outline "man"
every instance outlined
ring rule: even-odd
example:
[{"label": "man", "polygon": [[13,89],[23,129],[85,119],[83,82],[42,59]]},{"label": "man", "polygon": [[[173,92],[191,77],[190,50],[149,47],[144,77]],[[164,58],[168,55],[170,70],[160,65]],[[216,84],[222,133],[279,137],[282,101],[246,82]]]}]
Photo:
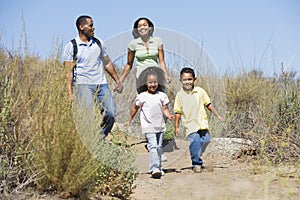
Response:
[{"label": "man", "polygon": [[94,38],[94,32],[95,28],[93,23],[93,19],[89,16],[80,16],[76,21],[76,26],[78,30],[78,35],[75,40],[71,41],[65,46],[64,57],[64,64],[67,70],[68,75],[67,80],[67,85],[69,101],[73,103],[75,123],[77,128],[81,130],[81,132],[86,132],[94,126],[93,122],[97,123],[97,120],[95,121],[97,114],[95,107],[98,108],[99,113],[103,115],[103,118],[101,124],[101,133],[100,137],[102,138],[106,137],[113,127],[115,120],[115,104],[104,73],[106,70],[115,82],[114,91],[122,92],[123,87],[116,72],[113,64],[108,56],[106,47],[101,40]]}]

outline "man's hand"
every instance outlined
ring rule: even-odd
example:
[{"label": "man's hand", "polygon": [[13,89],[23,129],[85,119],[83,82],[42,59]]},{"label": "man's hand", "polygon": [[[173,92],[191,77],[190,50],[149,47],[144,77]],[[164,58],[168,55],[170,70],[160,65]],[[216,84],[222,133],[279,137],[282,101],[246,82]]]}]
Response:
[{"label": "man's hand", "polygon": [[121,93],[123,89],[123,86],[121,82],[119,81],[120,82],[116,82],[114,88],[113,86],[113,91],[118,91],[116,92]]}]

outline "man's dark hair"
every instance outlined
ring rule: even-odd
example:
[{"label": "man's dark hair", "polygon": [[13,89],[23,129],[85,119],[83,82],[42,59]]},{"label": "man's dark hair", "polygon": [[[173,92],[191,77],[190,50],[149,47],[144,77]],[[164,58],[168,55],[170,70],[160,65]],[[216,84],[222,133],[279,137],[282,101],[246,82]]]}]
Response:
[{"label": "man's dark hair", "polygon": [[195,77],[195,73],[193,69],[188,67],[185,67],[181,69],[180,74],[180,78],[181,78],[183,73],[191,73],[194,79]]},{"label": "man's dark hair", "polygon": [[146,20],[149,26],[150,27],[152,28],[150,32],[150,36],[152,36],[154,31],[154,25],[149,19],[145,17],[142,17],[138,19],[134,22],[133,31],[132,29],[132,34],[135,39],[141,36],[139,35],[138,30],[138,24],[140,20]]},{"label": "man's dark hair", "polygon": [[78,17],[76,21],[76,25],[78,32],[80,29],[80,25],[86,24],[87,23],[87,19],[93,19],[89,16],[87,15],[83,15],[79,17]]}]

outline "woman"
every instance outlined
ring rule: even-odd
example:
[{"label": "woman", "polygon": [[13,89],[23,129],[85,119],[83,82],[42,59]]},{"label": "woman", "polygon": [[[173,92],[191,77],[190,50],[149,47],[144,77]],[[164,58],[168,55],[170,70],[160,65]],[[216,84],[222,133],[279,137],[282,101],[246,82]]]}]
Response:
[{"label": "woman", "polygon": [[136,66],[137,70],[136,77],[137,79],[140,75],[146,68],[154,66],[161,67],[163,71],[166,82],[169,83],[170,79],[167,74],[166,65],[164,59],[164,53],[162,41],[160,37],[153,37],[154,27],[153,23],[147,18],[143,17],[136,20],[133,27],[132,34],[134,38],[128,45],[128,51],[127,62],[125,66],[121,75],[120,80],[123,83],[129,72],[132,68],[134,60],[136,58]]}]

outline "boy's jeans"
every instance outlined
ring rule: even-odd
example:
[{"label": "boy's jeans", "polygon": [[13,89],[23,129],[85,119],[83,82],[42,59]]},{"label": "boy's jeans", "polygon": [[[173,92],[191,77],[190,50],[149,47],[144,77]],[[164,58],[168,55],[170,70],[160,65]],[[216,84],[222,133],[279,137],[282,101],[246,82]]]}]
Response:
[{"label": "boy's jeans", "polygon": [[149,155],[150,161],[149,168],[149,172],[152,173],[152,172],[155,168],[159,168],[157,169],[161,170],[161,160],[162,148],[163,132],[158,132],[160,133],[146,133],[145,135],[147,139],[148,143]]},{"label": "boy's jeans", "polygon": [[[106,137],[111,130],[114,124],[115,120],[115,116],[116,110],[115,105],[112,94],[109,89],[108,84],[95,85],[85,84],[74,84],[74,105],[75,119],[76,126],[80,126],[79,130],[80,129],[84,131],[91,131],[91,132],[95,131],[99,133],[99,130],[101,130],[101,134],[100,137]],[[97,117],[97,113],[95,108],[99,109],[99,113],[103,114],[103,119],[99,128],[99,117]]]},{"label": "boy's jeans", "polygon": [[208,131],[209,130],[201,130],[202,132],[204,131],[204,133],[202,137],[198,132],[192,133],[189,136],[188,134],[188,138],[190,141],[190,147],[189,145],[190,154],[192,162],[192,166],[200,165],[201,167],[203,164],[203,162],[201,158],[202,154],[204,153],[206,148],[210,142],[210,135]]}]

